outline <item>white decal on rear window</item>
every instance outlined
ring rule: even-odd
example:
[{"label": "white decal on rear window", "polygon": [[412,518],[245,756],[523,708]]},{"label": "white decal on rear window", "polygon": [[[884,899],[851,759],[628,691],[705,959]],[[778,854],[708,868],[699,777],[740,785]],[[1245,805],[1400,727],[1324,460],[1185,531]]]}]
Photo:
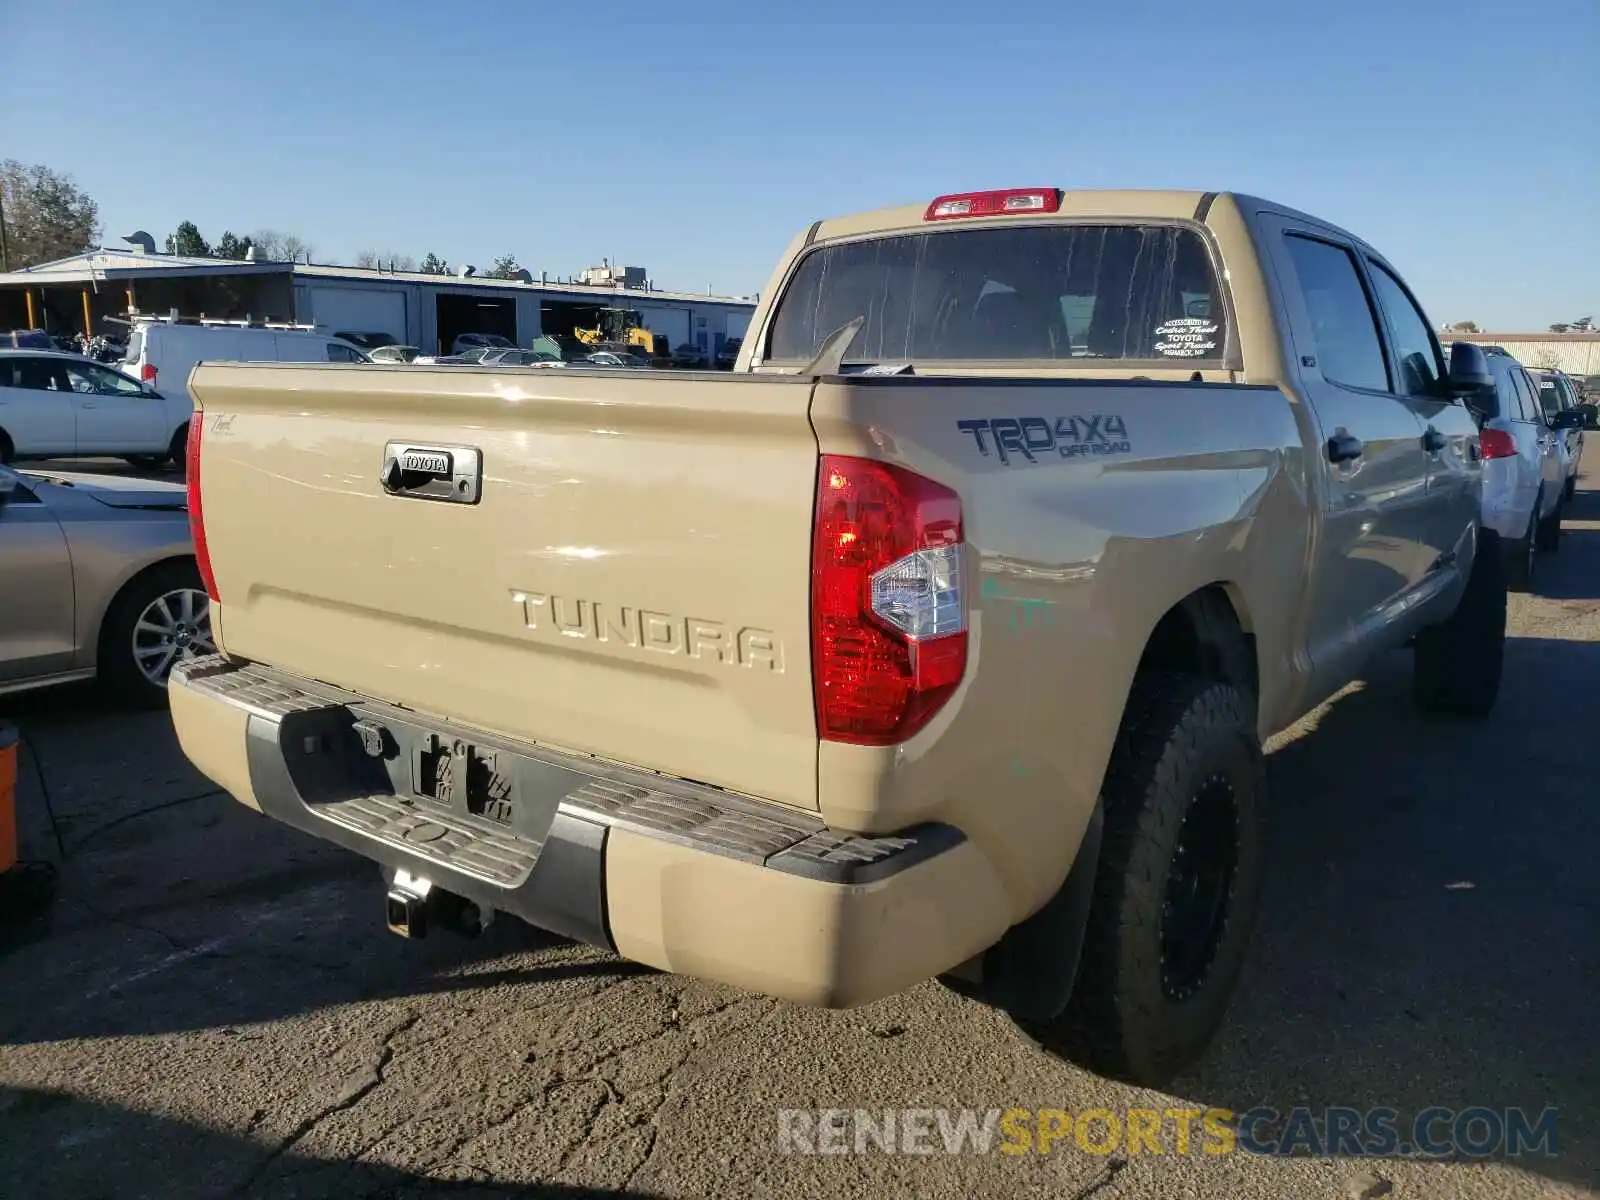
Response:
[{"label": "white decal on rear window", "polygon": [[1217,347],[1214,338],[1219,326],[1209,320],[1198,318],[1182,318],[1169,320],[1156,327],[1155,334],[1158,339],[1153,348],[1158,354],[1168,357],[1200,357],[1208,354]]}]

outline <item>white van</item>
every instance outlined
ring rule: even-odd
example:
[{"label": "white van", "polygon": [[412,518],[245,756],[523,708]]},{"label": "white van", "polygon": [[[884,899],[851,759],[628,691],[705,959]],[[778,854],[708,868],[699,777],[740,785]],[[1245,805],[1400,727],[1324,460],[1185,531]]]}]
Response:
[{"label": "white van", "polygon": [[127,350],[119,369],[149,386],[165,390],[167,394],[187,394],[187,379],[197,361],[290,362],[371,362],[366,352],[350,343],[307,326],[249,325],[225,322],[180,323],[162,319],[136,321],[129,335]]}]

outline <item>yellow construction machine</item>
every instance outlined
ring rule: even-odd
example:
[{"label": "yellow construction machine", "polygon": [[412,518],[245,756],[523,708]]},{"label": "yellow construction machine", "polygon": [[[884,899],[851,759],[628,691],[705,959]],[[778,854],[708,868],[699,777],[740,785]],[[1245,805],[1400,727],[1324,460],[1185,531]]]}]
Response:
[{"label": "yellow construction machine", "polygon": [[640,311],[611,307],[598,309],[598,328],[573,330],[573,336],[588,347],[614,349],[637,347],[647,355],[653,355],[655,351],[655,335],[643,326]]}]

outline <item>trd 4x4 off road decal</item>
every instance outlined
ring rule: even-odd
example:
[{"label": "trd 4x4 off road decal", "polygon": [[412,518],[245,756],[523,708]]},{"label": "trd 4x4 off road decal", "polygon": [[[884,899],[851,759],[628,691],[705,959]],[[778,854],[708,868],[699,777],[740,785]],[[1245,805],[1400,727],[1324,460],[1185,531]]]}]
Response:
[{"label": "trd 4x4 off road decal", "polygon": [[1128,453],[1132,449],[1123,417],[1114,414],[1059,416],[1053,420],[1038,416],[958,420],[957,428],[972,437],[980,453],[987,457],[993,452],[1004,465],[1014,465],[1014,456],[1032,464],[1040,461],[1039,456],[1055,454],[1062,458],[1091,457]]}]

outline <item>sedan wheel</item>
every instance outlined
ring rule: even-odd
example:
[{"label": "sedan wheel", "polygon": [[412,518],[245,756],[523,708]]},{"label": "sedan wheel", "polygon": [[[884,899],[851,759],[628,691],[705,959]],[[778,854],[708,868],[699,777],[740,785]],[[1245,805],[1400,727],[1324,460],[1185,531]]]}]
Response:
[{"label": "sedan wheel", "polygon": [[158,708],[166,703],[166,686],[173,666],[187,659],[216,652],[211,630],[209,601],[193,562],[172,562],[150,569],[129,583],[111,606],[102,625],[98,661],[101,681],[124,702]]},{"label": "sedan wheel", "polygon": [[176,662],[202,654],[216,653],[210,632],[209,599],[204,592],[190,588],[181,588],[159,595],[143,610],[135,624],[132,636],[132,652],[139,671],[149,683],[164,688],[172,667]]}]

